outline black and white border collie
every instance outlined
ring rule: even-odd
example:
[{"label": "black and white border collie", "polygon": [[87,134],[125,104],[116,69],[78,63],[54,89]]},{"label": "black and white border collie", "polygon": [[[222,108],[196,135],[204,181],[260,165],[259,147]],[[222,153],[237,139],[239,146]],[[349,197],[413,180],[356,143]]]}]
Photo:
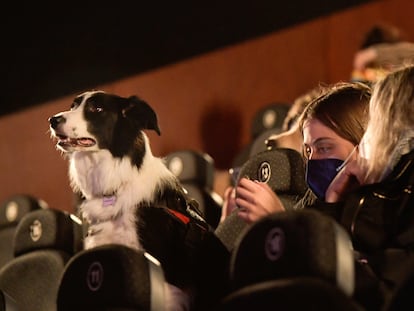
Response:
[{"label": "black and white border collie", "polygon": [[[83,198],[80,208],[81,217],[88,223],[88,233],[84,238],[84,249],[92,248],[100,245],[114,243],[123,244],[136,249],[144,249],[139,228],[142,224],[138,211],[140,207],[161,204],[170,199],[171,194],[182,197],[183,191],[176,177],[166,166],[162,158],[153,156],[145,130],[153,130],[160,135],[156,113],[146,102],[135,96],[126,98],[100,91],[88,91],[75,98],[69,111],[61,112],[49,118],[51,135],[57,142],[57,149],[67,156],[69,161],[69,174],[71,185],[74,191],[81,194]],[[189,298],[186,293],[177,287],[170,284],[167,288],[170,300],[167,310],[184,310],[189,308]]]}]

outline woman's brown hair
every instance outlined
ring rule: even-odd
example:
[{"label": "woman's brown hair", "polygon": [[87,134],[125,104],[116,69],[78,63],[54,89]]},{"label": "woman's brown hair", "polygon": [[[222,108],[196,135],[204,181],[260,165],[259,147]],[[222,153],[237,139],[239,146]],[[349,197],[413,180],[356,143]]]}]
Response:
[{"label": "woman's brown hair", "polygon": [[299,121],[300,129],[302,132],[304,121],[316,118],[326,126],[334,131],[338,135],[356,145],[359,143],[365,131],[368,119],[368,114],[369,102],[371,95],[371,88],[366,84],[355,82],[340,82],[325,89],[323,93],[312,101],[305,109]]}]

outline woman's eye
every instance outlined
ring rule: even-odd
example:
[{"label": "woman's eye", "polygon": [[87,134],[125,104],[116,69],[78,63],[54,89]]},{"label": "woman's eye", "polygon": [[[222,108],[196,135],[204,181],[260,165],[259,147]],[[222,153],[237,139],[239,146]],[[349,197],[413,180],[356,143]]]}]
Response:
[{"label": "woman's eye", "polygon": [[325,154],[323,153],[327,153],[332,149],[328,146],[321,146],[317,148],[318,153]]}]

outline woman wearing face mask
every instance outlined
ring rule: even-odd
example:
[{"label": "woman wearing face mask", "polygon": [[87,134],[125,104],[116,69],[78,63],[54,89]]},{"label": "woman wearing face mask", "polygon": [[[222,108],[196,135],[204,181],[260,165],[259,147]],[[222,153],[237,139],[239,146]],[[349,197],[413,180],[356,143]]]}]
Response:
[{"label": "woman wearing face mask", "polygon": [[[348,83],[342,82],[329,87],[306,107],[299,121],[299,126],[303,137],[306,172],[306,179],[310,189],[304,197],[297,203],[296,208],[312,207],[316,206],[325,212],[331,215],[337,211],[330,208],[329,204],[325,203],[325,193],[330,183],[338,172],[344,162],[356,156],[355,149],[364,133],[368,115],[368,104],[370,96],[370,88],[366,85],[359,83]],[[286,210],[277,196],[267,184],[242,178],[234,191],[238,196],[228,194],[225,204],[235,207],[240,218],[244,219],[247,223],[251,223],[271,213]]]}]

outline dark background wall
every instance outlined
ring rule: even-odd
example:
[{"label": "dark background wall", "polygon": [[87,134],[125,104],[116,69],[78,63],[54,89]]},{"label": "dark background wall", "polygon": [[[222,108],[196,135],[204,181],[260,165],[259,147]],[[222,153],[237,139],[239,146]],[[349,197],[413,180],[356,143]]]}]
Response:
[{"label": "dark background wall", "polygon": [[254,1],[210,1],[206,2],[178,1],[121,1],[116,3],[100,1],[84,1],[81,6],[72,2],[60,3],[56,6],[43,5],[37,1],[25,3],[17,2],[3,12],[1,33],[2,37],[2,69],[4,80],[4,90],[1,94],[1,101],[0,114],[8,113],[33,105],[128,76],[148,71],[210,51],[237,43],[331,13],[342,9],[369,2],[369,0],[294,0],[288,1],[256,0]]},{"label": "dark background wall", "polygon": [[[8,34],[3,40],[9,43],[1,46],[9,56],[0,56],[5,66],[1,107],[9,112],[0,115],[0,167],[1,177],[0,200],[17,193],[29,193],[42,198],[55,208],[72,210],[73,200],[67,177],[67,161],[56,151],[48,132],[48,117],[69,107],[75,94],[91,87],[98,88],[125,96],[136,94],[149,102],[158,113],[162,136],[149,132],[154,154],[160,156],[179,149],[193,149],[210,153],[216,162],[218,173],[225,175],[231,160],[250,140],[250,121],[257,110],[273,102],[282,102],[288,105],[297,97],[320,83],[331,83],[349,79],[352,66],[352,59],[366,32],[379,23],[392,24],[405,31],[407,39],[414,40],[414,2],[410,0],[379,0],[351,6],[270,31],[255,35],[248,33],[251,27],[262,20],[258,15],[259,10],[251,9],[252,14],[236,14],[245,18],[244,38],[225,42],[178,57],[177,49],[185,50],[193,42],[203,43],[210,36],[200,30],[191,36],[187,34],[168,41],[163,34],[170,30],[165,24],[161,27],[147,22],[153,33],[145,44],[135,36],[125,34],[115,47],[104,44],[98,49],[91,42],[115,38],[120,17],[112,19],[102,18],[102,25],[89,15],[92,8],[78,8],[60,7],[62,16],[44,13],[37,15],[24,6],[20,15],[5,14],[9,27],[1,29]],[[15,36],[10,31],[26,18],[32,21],[38,18],[40,25],[47,25],[49,21],[71,21],[57,37],[48,40],[41,30],[27,42],[26,33],[31,29],[18,30]],[[82,21],[89,21],[82,38],[70,36],[70,28]],[[145,11],[136,9],[122,16],[136,21],[147,20]],[[285,15],[268,7],[262,11],[263,20]],[[215,22],[211,12],[211,27],[216,27],[216,36],[227,31],[224,22]],[[182,29],[197,28],[197,21],[209,30],[201,19],[194,19],[194,25],[187,24],[182,16]],[[107,29],[99,35],[89,35],[93,29],[100,29],[112,21],[113,29]],[[137,67],[133,70],[133,61],[124,55],[136,55]],[[173,17],[158,8],[157,13],[165,19]],[[115,75],[124,65],[132,72]],[[164,57],[164,62],[151,62],[158,54]],[[76,57],[72,59],[63,57],[63,52]],[[111,50],[111,57],[100,58]],[[18,46],[30,47],[19,52]],[[107,72],[115,74],[108,79]],[[167,55],[176,55],[175,60]],[[41,27],[33,23],[32,28]],[[50,28],[42,26],[45,32]],[[223,187],[217,187],[220,194]]]}]

